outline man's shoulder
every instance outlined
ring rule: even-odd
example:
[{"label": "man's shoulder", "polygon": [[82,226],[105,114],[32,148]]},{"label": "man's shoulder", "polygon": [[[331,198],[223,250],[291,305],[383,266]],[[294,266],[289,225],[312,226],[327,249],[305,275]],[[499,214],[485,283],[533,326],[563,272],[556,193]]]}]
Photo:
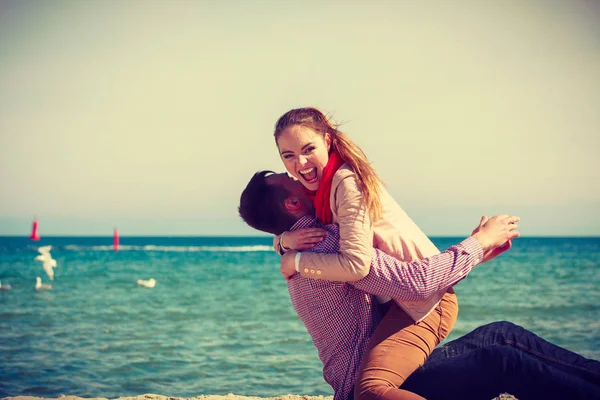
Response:
[{"label": "man's shoulder", "polygon": [[309,228],[320,227],[321,224],[319,222],[315,216],[311,215],[307,215],[300,217],[296,222],[289,230],[292,231],[305,228]]}]

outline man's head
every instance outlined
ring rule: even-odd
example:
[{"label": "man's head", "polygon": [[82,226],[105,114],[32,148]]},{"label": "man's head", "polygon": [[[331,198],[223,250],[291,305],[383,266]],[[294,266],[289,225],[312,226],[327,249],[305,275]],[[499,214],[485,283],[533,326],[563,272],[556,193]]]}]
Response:
[{"label": "man's head", "polygon": [[238,210],[239,214],[246,223],[255,229],[274,234],[280,234],[288,229],[301,217],[315,212],[311,201],[307,196],[301,183],[289,177],[284,173],[277,174],[272,171],[258,171],[252,178],[242,193]]}]

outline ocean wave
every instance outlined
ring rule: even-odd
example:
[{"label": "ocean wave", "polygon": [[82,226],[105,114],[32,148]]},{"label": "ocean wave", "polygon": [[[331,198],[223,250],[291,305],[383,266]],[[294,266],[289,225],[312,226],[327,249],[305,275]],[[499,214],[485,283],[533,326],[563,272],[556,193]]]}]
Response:
[{"label": "ocean wave", "polygon": [[[118,251],[136,251],[159,252],[258,252],[273,251],[271,246],[262,245],[240,246],[169,246],[147,245],[142,246],[126,245],[120,245]],[[114,251],[113,245],[92,246],[66,245],[63,249],[73,251]]]}]

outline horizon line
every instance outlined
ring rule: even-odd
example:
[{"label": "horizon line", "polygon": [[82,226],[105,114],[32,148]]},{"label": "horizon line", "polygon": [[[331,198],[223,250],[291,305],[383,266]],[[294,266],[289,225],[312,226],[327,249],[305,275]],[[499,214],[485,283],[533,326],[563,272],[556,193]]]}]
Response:
[{"label": "horizon line", "polygon": [[[221,234],[217,235],[195,234],[143,234],[121,235],[120,233],[119,238],[151,237],[156,238],[181,237],[193,238],[208,237],[226,238],[230,237],[251,238],[249,237],[264,238],[271,238],[275,235],[253,235],[233,234],[225,235]],[[522,235],[516,239],[523,238],[600,238],[600,235],[596,234],[584,235],[559,234],[555,235]],[[52,235],[45,235],[39,239],[42,240],[45,238],[65,238],[86,237],[109,238],[113,238],[113,235],[85,234],[71,234],[67,235],[61,234],[54,234]],[[442,234],[440,235],[427,235],[427,237],[444,238],[456,238],[467,237],[471,236]],[[0,234],[0,238],[22,238],[30,240],[28,235],[10,235]]]}]

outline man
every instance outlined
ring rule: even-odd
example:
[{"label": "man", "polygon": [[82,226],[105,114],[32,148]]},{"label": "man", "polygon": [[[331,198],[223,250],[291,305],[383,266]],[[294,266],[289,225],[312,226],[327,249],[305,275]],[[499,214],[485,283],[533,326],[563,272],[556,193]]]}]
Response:
[{"label": "man", "polygon": [[[484,251],[488,252],[506,243],[506,218],[494,217],[487,223],[482,222],[468,239],[429,259],[411,263],[401,262],[375,250],[369,275],[360,281],[345,283],[306,279],[297,274],[288,280],[288,287],[294,308],[306,327],[324,365],[323,376],[335,391],[334,400],[352,399],[354,384],[362,356],[381,316],[382,309],[372,295],[388,296],[395,300],[427,298],[428,290],[436,291],[457,283],[477,264],[482,261]],[[597,382],[600,378],[599,363],[584,358],[546,342],[526,330],[509,323],[496,323],[479,328],[467,335],[435,350],[425,364],[409,377],[402,388],[432,399],[473,398],[481,399],[490,398],[503,391],[509,391],[522,400],[531,394],[536,398],[543,389],[551,396],[561,393],[569,394],[570,398],[591,398],[600,392]],[[312,204],[306,197],[301,184],[283,175],[263,171],[254,175],[241,196],[239,213],[247,223],[257,229],[275,234],[304,227],[322,227],[328,232],[324,239],[309,251],[335,252],[339,249],[337,225],[321,226],[312,216]],[[420,284],[405,278],[418,270],[423,278]],[[562,364],[566,358],[570,360],[568,367]]]}]

